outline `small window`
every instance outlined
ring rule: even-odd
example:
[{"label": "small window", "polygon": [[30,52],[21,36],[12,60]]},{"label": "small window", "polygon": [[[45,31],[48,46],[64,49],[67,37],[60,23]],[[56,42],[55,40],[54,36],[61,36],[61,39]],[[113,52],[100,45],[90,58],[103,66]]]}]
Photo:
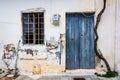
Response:
[{"label": "small window", "polygon": [[38,13],[22,13],[22,18],[23,24],[22,22],[23,26],[23,43],[26,44],[44,44],[44,13],[42,12]]}]

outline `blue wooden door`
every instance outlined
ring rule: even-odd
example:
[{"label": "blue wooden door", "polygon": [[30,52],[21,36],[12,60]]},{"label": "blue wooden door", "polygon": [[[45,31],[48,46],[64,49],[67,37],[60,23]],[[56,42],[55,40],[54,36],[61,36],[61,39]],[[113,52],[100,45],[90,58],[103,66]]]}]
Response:
[{"label": "blue wooden door", "polygon": [[94,14],[66,14],[66,69],[91,69],[95,68],[95,60],[94,45]]}]

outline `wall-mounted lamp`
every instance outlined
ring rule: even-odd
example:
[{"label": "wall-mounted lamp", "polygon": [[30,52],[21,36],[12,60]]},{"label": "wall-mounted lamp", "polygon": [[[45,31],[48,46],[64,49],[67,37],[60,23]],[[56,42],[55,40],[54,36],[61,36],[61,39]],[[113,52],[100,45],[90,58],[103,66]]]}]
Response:
[{"label": "wall-mounted lamp", "polygon": [[60,15],[58,14],[54,14],[52,17],[53,24],[55,25],[59,25],[60,17]]}]

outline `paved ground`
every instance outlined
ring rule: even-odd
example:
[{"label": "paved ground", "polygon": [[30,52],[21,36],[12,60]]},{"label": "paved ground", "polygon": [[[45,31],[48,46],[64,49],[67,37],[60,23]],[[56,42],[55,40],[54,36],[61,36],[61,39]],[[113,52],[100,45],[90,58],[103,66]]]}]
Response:
[{"label": "paved ground", "polygon": [[[98,77],[95,75],[85,75],[81,74],[83,75],[76,73],[78,74],[72,74],[68,73],[70,74],[66,73],[68,74],[64,73],[58,74],[54,73],[56,74],[48,74],[34,75],[35,76],[31,75],[29,76],[25,75],[21,75],[15,79],[2,79],[0,78],[0,80],[120,80],[120,76],[118,76],[114,78],[108,78]],[[80,79],[73,79],[75,78],[82,78]],[[1,78],[3,76],[0,75]]]},{"label": "paved ground", "polygon": [[[94,75],[90,76],[91,75],[83,76],[46,76],[40,77],[37,79],[33,79],[32,77],[28,77],[28,76],[23,75],[21,76],[20,76],[16,79],[14,80],[73,80],[75,79],[73,78],[78,78],[74,80],[119,80],[120,80],[120,76],[113,78],[108,78],[98,77]],[[80,78],[82,79],[77,79]]]}]

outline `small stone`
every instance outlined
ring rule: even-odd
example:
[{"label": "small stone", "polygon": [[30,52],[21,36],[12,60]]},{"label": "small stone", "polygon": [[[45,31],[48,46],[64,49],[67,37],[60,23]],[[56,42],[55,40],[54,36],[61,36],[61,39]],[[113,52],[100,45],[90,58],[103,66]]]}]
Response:
[{"label": "small stone", "polygon": [[7,77],[13,77],[14,75],[15,74],[11,74],[7,75]]}]

